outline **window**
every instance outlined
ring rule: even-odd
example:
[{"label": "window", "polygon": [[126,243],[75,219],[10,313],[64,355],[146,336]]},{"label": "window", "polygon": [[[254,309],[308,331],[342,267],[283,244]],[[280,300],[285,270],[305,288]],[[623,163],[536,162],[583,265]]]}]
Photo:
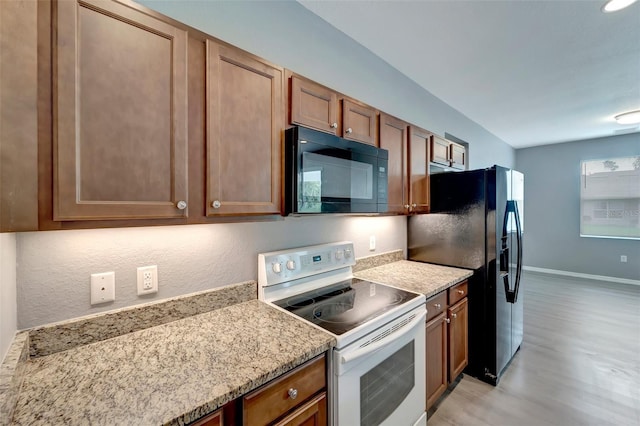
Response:
[{"label": "window", "polygon": [[581,166],[581,211],[580,236],[587,237],[640,239],[640,156],[582,161]]}]

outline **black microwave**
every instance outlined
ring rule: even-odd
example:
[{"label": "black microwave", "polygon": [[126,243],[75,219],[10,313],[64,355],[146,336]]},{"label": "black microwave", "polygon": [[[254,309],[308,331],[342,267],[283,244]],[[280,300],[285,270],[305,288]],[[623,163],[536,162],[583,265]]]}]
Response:
[{"label": "black microwave", "polygon": [[302,127],[293,127],[285,131],[285,214],[355,213],[387,213],[388,173],[388,151],[371,145],[348,140],[329,134]]}]

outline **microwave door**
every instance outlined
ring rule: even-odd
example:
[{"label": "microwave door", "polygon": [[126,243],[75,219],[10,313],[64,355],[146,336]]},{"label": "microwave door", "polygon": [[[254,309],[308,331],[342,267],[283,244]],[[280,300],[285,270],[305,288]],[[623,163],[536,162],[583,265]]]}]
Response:
[{"label": "microwave door", "polygon": [[376,211],[377,205],[377,158],[375,157],[346,150],[330,148],[324,145],[307,142],[301,146],[299,160],[297,205],[299,213],[354,212],[367,212]]}]

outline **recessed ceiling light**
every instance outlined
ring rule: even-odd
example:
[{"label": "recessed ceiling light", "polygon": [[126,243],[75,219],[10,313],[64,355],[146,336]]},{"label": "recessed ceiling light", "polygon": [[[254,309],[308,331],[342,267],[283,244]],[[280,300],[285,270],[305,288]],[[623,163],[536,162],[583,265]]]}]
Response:
[{"label": "recessed ceiling light", "polygon": [[602,11],[606,13],[618,11],[627,7],[636,2],[638,0],[610,0],[602,7]]},{"label": "recessed ceiling light", "polygon": [[640,123],[640,110],[634,110],[636,111],[631,111],[621,114],[618,115],[614,117],[618,124],[623,124],[623,125]]}]

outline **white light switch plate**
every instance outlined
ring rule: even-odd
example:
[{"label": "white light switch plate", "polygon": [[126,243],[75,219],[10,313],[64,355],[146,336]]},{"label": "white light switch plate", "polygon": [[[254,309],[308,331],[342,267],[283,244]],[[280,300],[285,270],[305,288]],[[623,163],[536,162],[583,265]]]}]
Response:
[{"label": "white light switch plate", "polygon": [[102,273],[91,274],[91,305],[100,304],[110,302],[115,300],[115,272],[106,272]]}]

